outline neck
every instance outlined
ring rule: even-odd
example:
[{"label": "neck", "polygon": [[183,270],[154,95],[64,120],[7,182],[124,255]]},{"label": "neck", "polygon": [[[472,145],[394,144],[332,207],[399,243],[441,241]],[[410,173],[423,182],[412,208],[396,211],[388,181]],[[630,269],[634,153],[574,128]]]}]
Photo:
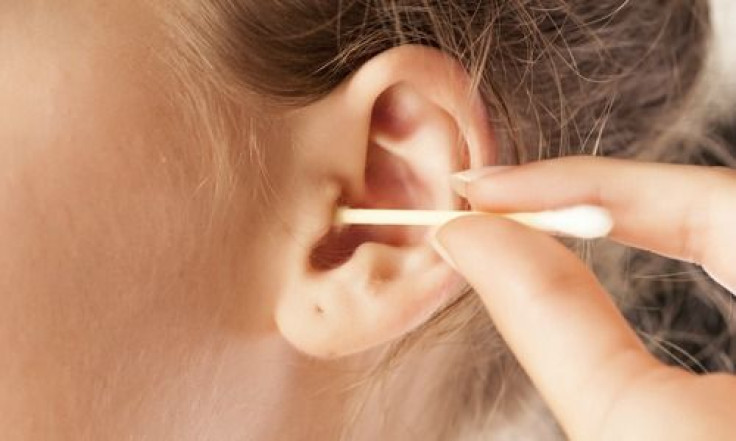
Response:
[{"label": "neck", "polygon": [[[374,380],[370,375],[379,354],[371,353],[340,360],[328,361],[310,359],[296,352],[278,336],[271,334],[247,341],[221,341],[219,345],[209,345],[199,364],[195,362],[177,383],[186,397],[177,397],[165,405],[167,409],[181,408],[181,433],[176,434],[178,439],[228,439],[237,438],[279,440],[338,440],[347,426],[350,430],[348,439],[359,441],[382,439],[422,440],[433,439],[428,432],[417,437],[427,424],[427,403],[434,390],[431,381],[437,374],[436,366],[441,365],[439,352],[411,358],[408,363],[390,373],[385,388],[380,387],[367,392],[364,386]],[[193,437],[192,425],[209,428]],[[198,403],[199,409],[192,409],[192,403]],[[359,410],[358,419],[352,419]]]}]

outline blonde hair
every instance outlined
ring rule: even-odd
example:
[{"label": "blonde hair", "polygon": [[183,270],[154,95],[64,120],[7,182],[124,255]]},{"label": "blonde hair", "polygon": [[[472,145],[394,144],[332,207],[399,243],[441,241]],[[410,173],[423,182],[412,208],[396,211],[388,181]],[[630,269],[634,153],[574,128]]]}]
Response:
[{"label": "blonde hair", "polygon": [[[320,99],[370,58],[389,48],[408,43],[433,46],[455,57],[467,70],[488,107],[505,162],[518,163],[571,154],[604,155],[672,162],[694,162],[706,144],[725,161],[731,157],[700,135],[698,122],[685,117],[684,109],[695,107],[710,23],[706,0],[637,1],[603,0],[354,0],[332,1],[183,0],[165,10],[174,50],[170,61],[182,81],[181,95],[204,144],[211,145],[213,191],[225,202],[241,156],[262,166],[257,136],[260,120],[242,104],[256,102],[270,115]],[[476,439],[492,426],[497,436],[514,436],[512,426],[522,420],[545,439],[561,435],[495,331],[480,301],[468,292],[388,350],[368,384],[375,387],[400,360],[410,359],[412,350],[451,341],[455,358],[445,361],[443,399],[427,417],[438,439]],[[671,301],[680,290],[693,289],[706,298],[718,298],[719,291],[699,273],[681,282],[646,275],[697,271],[693,268],[643,253],[633,253],[612,244],[569,244],[584,257],[623,306],[645,330],[645,341],[666,359],[671,348],[661,346],[673,324],[637,313],[637,306],[666,295],[662,314],[680,307]],[[715,351],[710,368],[726,368],[724,352]],[[246,154],[232,147],[251,145]]]}]

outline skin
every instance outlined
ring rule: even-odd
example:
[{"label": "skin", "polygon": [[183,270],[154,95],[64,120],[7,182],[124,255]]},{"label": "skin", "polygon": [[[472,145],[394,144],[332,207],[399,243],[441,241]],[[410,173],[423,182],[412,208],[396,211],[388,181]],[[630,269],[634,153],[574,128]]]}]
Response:
[{"label": "skin", "polygon": [[[0,427],[4,439],[256,439],[293,438],[294,425],[318,438],[336,430],[327,414],[336,413],[343,394],[326,387],[330,364],[315,365],[280,339],[260,297],[243,293],[273,290],[270,278],[236,273],[235,267],[256,268],[270,275],[276,270],[263,264],[277,248],[251,238],[269,234],[262,221],[253,214],[259,200],[231,212],[227,222],[216,221],[209,236],[205,232],[209,205],[206,191],[197,191],[201,177],[199,147],[190,140],[180,113],[167,97],[172,83],[156,54],[163,41],[151,11],[141,2],[74,1],[70,2],[2,2],[0,20],[0,147],[0,339],[3,355],[0,370]],[[307,409],[297,405],[316,395],[325,404]],[[248,182],[234,192],[245,200]],[[237,245],[249,241],[248,253]],[[311,418],[327,422],[317,427]]]},{"label": "skin", "polygon": [[[364,186],[365,150],[332,148],[337,126],[344,145],[384,144],[385,150],[423,147],[406,158],[442,158],[463,126],[475,166],[487,164],[481,145],[491,145],[483,114],[465,120],[457,114],[468,94],[452,80],[463,75],[440,76],[448,60],[409,48],[381,60],[327,100],[293,115],[271,132],[260,133],[269,148],[263,165],[270,174],[273,192],[294,203],[271,205],[258,190],[258,169],[243,166],[230,192],[231,203],[223,215],[213,207],[207,147],[198,142],[180,106],[171,99],[179,94],[162,54],[166,44],[159,19],[146,1],[3,2],[0,9],[0,185],[0,415],[0,432],[5,440],[190,439],[336,439],[352,389],[386,341],[405,332],[428,314],[425,305],[444,295],[415,287],[451,284],[457,277],[422,245],[400,249],[374,243],[346,265],[350,281],[379,276],[382,284],[366,283],[372,291],[350,290],[358,301],[372,300],[390,326],[363,316],[336,317],[350,326],[330,330],[344,341],[321,340],[327,351],[347,351],[370,350],[332,362],[302,355],[315,341],[288,344],[273,319],[287,278],[299,288],[305,243],[314,243],[328,221],[339,187],[324,184],[328,176],[337,176],[354,190]],[[598,430],[637,439],[667,428],[654,423],[666,417],[689,422],[677,435],[718,430],[725,408],[706,416],[697,409],[712,409],[712,394],[733,395],[730,377],[696,378],[659,366],[646,356],[592,278],[576,260],[545,236],[493,218],[458,220],[439,234],[465,275],[480,291],[498,325],[570,433],[581,439],[597,439]],[[724,211],[726,197],[699,198],[694,222],[716,240],[685,234],[685,247],[669,246],[689,230],[670,223],[679,218],[678,205],[660,202],[656,215],[672,210],[664,220],[646,226],[653,202],[640,192],[642,181],[682,198],[711,193],[732,193],[726,174],[688,170],[689,180],[658,175],[656,166],[631,179],[642,199],[614,201],[619,240],[698,260],[729,287],[728,250],[703,247],[702,243],[733,243],[723,225],[733,225],[733,211]],[[433,349],[403,365],[385,396],[368,404],[366,423],[353,428],[357,439],[426,439],[433,434],[403,421],[432,420],[430,391],[446,354]],[[530,210],[600,195],[602,173],[581,173],[574,187],[590,191],[571,195],[565,186],[549,186],[543,167],[492,196],[494,185],[467,188],[473,206],[519,208],[526,195]],[[368,124],[379,95],[396,104],[401,94],[385,95],[399,82],[406,82],[423,96],[396,114],[402,124]],[[334,277],[339,271],[312,277],[312,294],[319,296],[330,286],[337,300],[345,298]],[[455,168],[451,158],[439,164],[413,164],[430,177]],[[452,204],[443,184],[425,184],[431,200]],[[303,313],[314,309],[285,307],[285,327]],[[426,266],[385,268],[389,257]],[[407,297],[384,295],[376,286],[400,287]],[[692,397],[690,408],[679,408],[672,395]],[[585,295],[553,295],[571,286]],[[298,150],[284,141],[291,135],[303,141]],[[552,301],[537,302],[540,285]],[[489,282],[488,267],[504,275]],[[579,308],[590,311],[583,317],[565,312]],[[396,194],[399,186],[378,191],[384,196]],[[633,392],[632,377],[647,385]],[[619,180],[622,166],[607,164]],[[312,225],[303,236],[293,225]],[[591,390],[572,404],[564,399]],[[298,302],[310,293],[290,291]],[[585,361],[572,367],[563,363],[576,358]],[[347,334],[363,322],[362,334]],[[395,408],[370,407],[397,402]],[[524,284],[502,285],[520,279]]]},{"label": "skin", "polygon": [[[498,328],[572,439],[629,440],[726,440],[734,438],[736,378],[721,374],[699,376],[662,364],[649,355],[599,283],[580,260],[553,238],[496,216],[470,216],[450,222],[437,232],[437,241],[451,261],[479,293]],[[610,237],[620,242],[702,265],[704,269],[732,293],[736,293],[736,274],[731,263],[736,257],[733,246],[736,241],[736,173],[729,169],[641,163],[608,159],[580,157],[546,161],[497,171],[490,169],[478,179],[456,185],[474,209],[489,211],[535,211],[589,202],[610,209],[615,225]]]},{"label": "skin", "polygon": [[[229,191],[227,209],[215,207],[208,145],[199,141],[181,104],[173,99],[181,93],[164,56],[167,44],[160,20],[150,6],[161,2],[78,0],[3,2],[0,11],[0,173],[0,349],[0,432],[5,440],[192,439],[244,440],[253,439],[336,439],[350,410],[346,404],[395,330],[368,329],[370,339],[348,335],[358,317],[343,317],[349,328],[336,330],[335,336],[362,342],[360,354],[335,360],[318,360],[286,341],[275,323],[276,308],[289,280],[299,290],[304,285],[291,274],[304,274],[305,244],[315,243],[328,224],[339,190],[328,174],[359,188],[365,154],[359,149],[343,149],[336,155],[333,143],[294,131],[302,128],[321,137],[346,124],[349,145],[364,144],[373,103],[338,96],[296,115],[259,134],[269,153],[258,167],[245,161]],[[426,416],[426,408],[407,401],[406,396],[425,404],[444,349],[422,353],[395,374],[395,386],[365,408],[366,424],[353,426],[355,439],[410,439],[407,430],[422,440],[425,434],[401,421]],[[357,278],[386,263],[387,247],[374,247],[350,267]],[[432,274],[459,281],[427,245],[414,252],[435,268]],[[402,329],[410,329],[426,308],[392,308],[403,313]],[[264,168],[280,201],[268,201],[258,178]],[[313,292],[339,286],[333,276],[321,274]],[[368,95],[359,83],[350,89],[373,99],[382,92],[370,81],[376,93]],[[416,63],[406,51],[387,61]],[[320,115],[322,111],[347,121],[342,125]],[[305,140],[299,150],[286,141],[293,137]],[[394,402],[402,405],[390,412],[380,405]],[[328,125],[329,131],[313,128],[315,120]],[[412,273],[411,286],[423,286],[421,279]],[[314,315],[313,304],[296,313]],[[351,102],[351,112],[332,104]],[[298,300],[306,296],[292,289],[289,293]],[[447,120],[443,114],[422,121]]]}]

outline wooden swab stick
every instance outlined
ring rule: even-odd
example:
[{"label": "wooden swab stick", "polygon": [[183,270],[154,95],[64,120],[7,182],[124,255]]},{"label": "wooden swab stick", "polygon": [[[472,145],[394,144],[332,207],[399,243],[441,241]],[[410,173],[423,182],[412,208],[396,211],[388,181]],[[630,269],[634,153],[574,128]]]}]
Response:
[{"label": "wooden swab stick", "polygon": [[357,209],[346,207],[338,208],[335,218],[335,225],[348,225],[352,224],[367,225],[395,225],[436,226],[461,216],[476,215],[495,215],[502,216],[531,227],[544,231],[585,239],[590,239],[604,237],[609,234],[613,226],[613,221],[609,212],[601,207],[590,205],[579,205],[566,208],[537,212],[505,213],[493,213],[474,211],[399,210],[383,209]]}]

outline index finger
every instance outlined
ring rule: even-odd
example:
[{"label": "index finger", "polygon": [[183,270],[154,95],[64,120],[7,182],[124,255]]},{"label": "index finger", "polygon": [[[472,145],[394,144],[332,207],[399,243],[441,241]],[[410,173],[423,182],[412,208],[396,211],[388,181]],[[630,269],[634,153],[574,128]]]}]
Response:
[{"label": "index finger", "polygon": [[581,156],[542,161],[505,169],[499,173],[473,171],[480,177],[464,184],[464,193],[474,209],[485,211],[537,211],[584,203],[598,205],[609,209],[615,224],[610,236],[620,242],[667,256],[700,264],[717,280],[733,292],[736,287],[736,273],[726,264],[736,257],[736,172],[725,168],[638,162],[625,160]]}]

